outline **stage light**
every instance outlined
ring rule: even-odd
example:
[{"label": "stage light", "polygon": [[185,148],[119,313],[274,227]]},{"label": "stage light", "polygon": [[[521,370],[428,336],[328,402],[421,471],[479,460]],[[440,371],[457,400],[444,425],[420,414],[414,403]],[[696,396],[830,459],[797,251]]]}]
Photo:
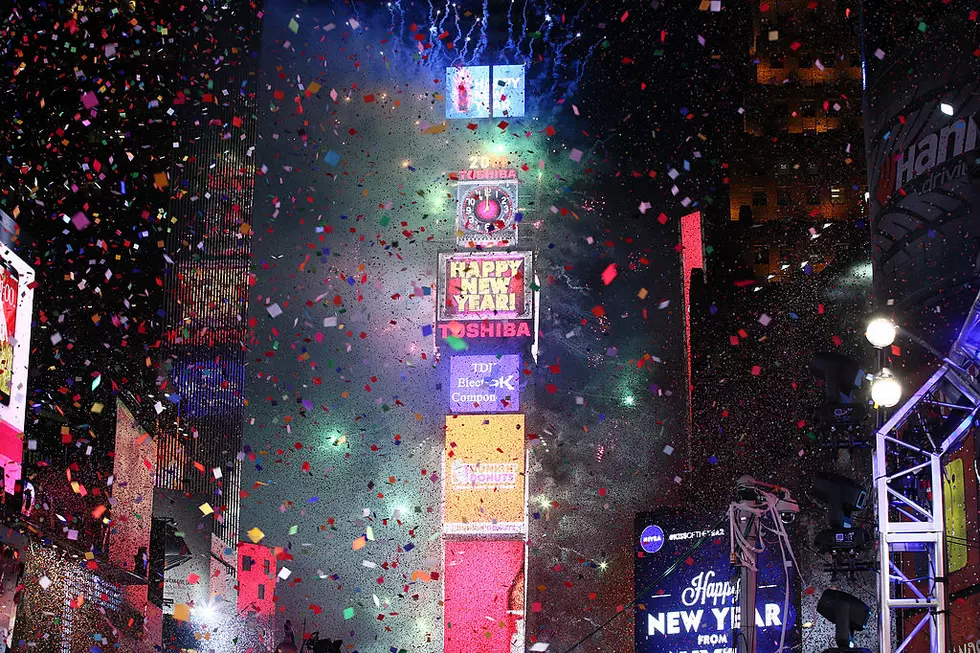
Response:
[{"label": "stage light", "polygon": [[883,317],[879,317],[869,322],[866,329],[865,335],[869,342],[877,349],[882,349],[889,346],[894,342],[897,331],[897,326],[888,319]]},{"label": "stage light", "polygon": [[211,621],[215,617],[216,613],[215,607],[209,604],[206,604],[199,607],[195,608],[194,612],[199,621],[206,622]]},{"label": "stage light", "polygon": [[837,648],[828,649],[823,653],[829,653],[844,650],[862,650],[852,648],[852,636],[854,631],[860,631],[865,629],[870,618],[871,610],[869,606],[855,596],[838,590],[828,589],[821,596],[818,602],[817,611],[822,616],[835,624],[836,630],[835,637]]},{"label": "stage light", "polygon": [[947,103],[941,103],[940,107],[942,113],[948,116],[952,116],[954,114],[954,110],[953,106]]},{"label": "stage light", "polygon": [[853,552],[865,549],[870,545],[872,541],[867,531],[861,528],[830,528],[819,531],[815,538],[815,545],[818,552],[822,554],[838,552]]},{"label": "stage light", "polygon": [[623,399],[623,404],[627,406],[631,407],[635,405],[635,397],[631,394],[626,394]]},{"label": "stage light", "polygon": [[830,403],[841,404],[841,394],[849,400],[852,391],[857,388],[861,374],[860,366],[857,361],[847,355],[829,352],[816,353],[812,361],[810,368],[813,375],[823,380],[826,399]]},{"label": "stage light", "polygon": [[864,508],[868,494],[863,485],[845,476],[834,473],[818,473],[814,481],[812,493],[815,499],[827,505],[830,525],[836,528],[849,528],[852,523],[852,514]]},{"label": "stage light", "polygon": [[886,408],[890,408],[898,404],[902,396],[902,389],[901,384],[888,368],[883,368],[881,372],[874,378],[871,388],[871,392],[872,400],[878,405]]}]

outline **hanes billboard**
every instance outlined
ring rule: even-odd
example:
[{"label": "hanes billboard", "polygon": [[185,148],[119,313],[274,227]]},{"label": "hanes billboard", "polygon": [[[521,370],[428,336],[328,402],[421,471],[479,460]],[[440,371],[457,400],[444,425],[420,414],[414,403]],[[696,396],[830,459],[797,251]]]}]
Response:
[{"label": "hanes billboard", "polygon": [[525,440],[524,416],[516,414],[447,415],[445,424],[444,529],[445,534],[526,534]]},{"label": "hanes billboard", "polygon": [[525,542],[521,540],[454,540],[444,540],[444,653],[512,653],[524,650],[525,574]]}]

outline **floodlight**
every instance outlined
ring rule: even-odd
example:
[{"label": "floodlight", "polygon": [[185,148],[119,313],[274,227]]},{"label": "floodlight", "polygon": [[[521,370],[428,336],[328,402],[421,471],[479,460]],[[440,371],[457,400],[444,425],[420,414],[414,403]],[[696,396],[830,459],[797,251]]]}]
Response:
[{"label": "floodlight", "polygon": [[888,368],[883,368],[879,374],[874,378],[871,388],[871,392],[872,400],[878,405],[886,408],[890,408],[898,404],[902,396],[902,389],[901,384]]},{"label": "floodlight", "polygon": [[864,630],[870,618],[871,610],[869,606],[853,595],[834,589],[827,589],[820,597],[817,608],[819,614],[835,624],[836,630],[835,638],[838,649],[846,650],[851,649],[853,632]]},{"label": "floodlight", "polygon": [[888,319],[883,317],[879,317],[869,322],[865,333],[866,337],[873,347],[880,349],[891,346],[895,340],[897,329],[896,325]]},{"label": "floodlight", "polygon": [[841,403],[841,394],[849,398],[851,393],[859,384],[859,378],[861,371],[859,363],[849,356],[830,352],[822,352],[815,355],[811,363],[810,369],[813,375],[823,380],[826,398],[830,402]]}]

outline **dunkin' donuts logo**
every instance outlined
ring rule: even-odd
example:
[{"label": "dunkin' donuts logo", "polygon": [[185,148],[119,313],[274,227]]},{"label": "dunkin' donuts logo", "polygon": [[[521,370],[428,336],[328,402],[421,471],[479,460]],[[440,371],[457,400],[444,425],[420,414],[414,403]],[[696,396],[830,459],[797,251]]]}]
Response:
[{"label": "dunkin' donuts logo", "polygon": [[455,460],[452,464],[452,476],[454,489],[460,490],[465,489],[511,489],[516,487],[518,474],[518,463],[469,463]]}]

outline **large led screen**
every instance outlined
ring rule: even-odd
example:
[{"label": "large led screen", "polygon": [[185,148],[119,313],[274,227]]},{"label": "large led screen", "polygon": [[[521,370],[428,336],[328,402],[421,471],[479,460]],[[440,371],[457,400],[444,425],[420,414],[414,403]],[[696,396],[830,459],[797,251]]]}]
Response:
[{"label": "large led screen", "polygon": [[27,400],[27,384],[35,274],[33,269],[10,249],[0,243],[0,288],[3,316],[0,320],[0,464],[4,469],[7,490],[12,491],[14,482],[21,477],[20,467],[23,456],[23,433]]},{"label": "large led screen", "polygon": [[446,118],[451,119],[471,119],[488,118],[490,114],[490,66],[470,66],[468,67],[448,67],[446,73]]},{"label": "large led screen", "polygon": [[485,413],[516,412],[520,411],[520,356],[516,354],[505,355],[452,355],[450,362],[450,380],[449,384],[450,410],[454,413]]},{"label": "large led screen", "polygon": [[525,67],[521,65],[499,65],[493,67],[493,79],[492,102],[493,118],[521,117],[525,115]]},{"label": "large led screen", "polygon": [[532,296],[530,290],[531,252],[486,252],[482,253],[439,253],[439,280],[437,316],[440,321],[511,320],[529,319],[532,314]]},{"label": "large led screen", "polygon": [[[719,526],[712,526],[711,521],[684,511],[666,509],[637,515],[635,522],[635,649],[637,653],[677,653],[699,651],[730,653],[738,648],[732,634],[739,624],[738,596],[739,584],[737,572],[730,564],[730,541],[727,518]],[[774,538],[758,558],[758,586],[756,616],[757,653],[777,653],[785,627],[785,649],[793,650],[800,642],[798,619],[800,596],[797,572],[790,565],[786,567]],[[705,533],[708,539],[692,553],[687,553]],[[661,575],[679,559],[678,567],[661,579]]]},{"label": "large led screen", "polygon": [[525,563],[524,542],[520,540],[445,540],[445,574],[444,653],[511,653],[516,650],[524,650]]},{"label": "large led screen", "polygon": [[445,432],[444,532],[448,534],[522,534],[526,532],[525,487],[525,432],[523,415],[491,414],[447,416]]}]

